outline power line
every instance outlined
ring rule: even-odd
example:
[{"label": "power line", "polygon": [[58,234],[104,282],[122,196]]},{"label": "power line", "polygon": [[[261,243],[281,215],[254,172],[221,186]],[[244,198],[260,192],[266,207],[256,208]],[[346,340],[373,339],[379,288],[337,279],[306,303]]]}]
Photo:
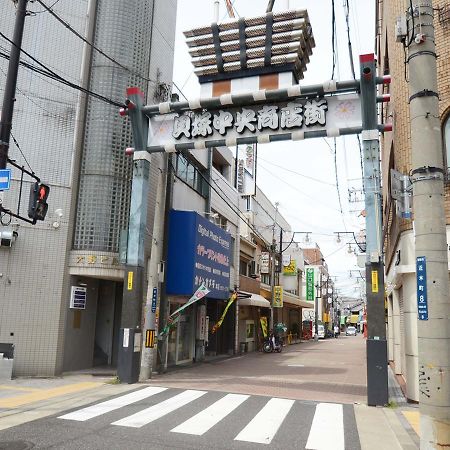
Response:
[{"label": "power line", "polygon": [[[47,12],[47,10],[42,10],[40,11],[29,11],[30,14],[35,15],[42,13]],[[55,0],[54,2],[49,8],[51,9],[61,0]],[[34,2],[34,0],[31,1]]]},{"label": "power line", "polygon": [[336,34],[336,24],[335,9],[335,5],[334,0],[332,0],[332,39],[331,37],[332,43],[332,73],[331,78],[333,81],[334,77],[336,64],[336,52],[335,48]]},{"label": "power line", "polygon": [[270,162],[259,156],[258,159],[265,162],[269,163],[273,166],[294,174],[305,178],[322,184],[334,187],[335,185],[336,184],[325,182],[327,181],[320,180],[316,178],[302,174],[293,170],[284,167],[276,164],[272,162]]},{"label": "power line", "polygon": [[18,143],[16,139],[12,133],[11,131],[11,138],[12,138],[14,143],[24,159],[30,170],[33,174],[35,173],[31,167],[27,159],[21,149],[21,148]]},{"label": "power line", "polygon": [[112,57],[107,54],[102,50],[89,41],[83,36],[74,29],[69,23],[64,20],[57,14],[48,6],[41,0],[36,0],[39,4],[45,8],[53,17],[63,25],[76,36],[95,50],[107,59],[118,66],[132,74],[137,76],[141,78],[146,81],[156,83],[156,82],[144,76],[124,65]]},{"label": "power line", "polygon": [[[342,205],[341,200],[339,185],[338,177],[337,162],[337,149],[336,138],[334,138],[334,165],[336,181],[336,186],[339,204],[341,214],[343,215]],[[344,225],[345,227],[345,222]]]},{"label": "power line", "polygon": [[350,65],[353,78],[354,79],[356,79],[354,64],[352,45],[350,34],[349,15],[349,1],[345,0],[344,4],[345,14],[346,25],[348,42],[348,46]]},{"label": "power line", "polygon": [[[47,66],[41,62],[17,45],[5,35],[0,31],[0,36],[10,43],[18,48],[24,54],[39,65],[45,69],[43,70],[38,68],[24,61],[20,61],[20,64],[28,68],[44,75],[69,86],[80,91],[90,95],[96,98],[119,108],[124,106],[123,104],[110,99],[102,95],[89,90],[73,83],[62,77],[53,71]],[[6,58],[4,59],[9,59],[9,55],[2,52],[0,52],[0,56]]]}]

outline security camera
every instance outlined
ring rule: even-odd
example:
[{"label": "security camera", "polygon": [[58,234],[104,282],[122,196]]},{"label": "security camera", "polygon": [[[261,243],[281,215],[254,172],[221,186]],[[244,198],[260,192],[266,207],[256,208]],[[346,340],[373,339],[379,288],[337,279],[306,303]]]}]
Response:
[{"label": "security camera", "polygon": [[0,246],[9,247],[11,247],[13,242],[14,242],[18,235],[17,231],[7,228],[9,229],[4,229],[0,231]]}]

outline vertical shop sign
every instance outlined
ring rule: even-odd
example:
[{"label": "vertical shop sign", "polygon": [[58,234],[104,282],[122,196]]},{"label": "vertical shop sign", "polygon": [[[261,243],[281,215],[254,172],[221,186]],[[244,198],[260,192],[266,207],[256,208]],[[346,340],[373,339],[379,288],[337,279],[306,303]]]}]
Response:
[{"label": "vertical shop sign", "polygon": [[314,268],[307,268],[306,271],[306,300],[309,301],[314,301]]}]

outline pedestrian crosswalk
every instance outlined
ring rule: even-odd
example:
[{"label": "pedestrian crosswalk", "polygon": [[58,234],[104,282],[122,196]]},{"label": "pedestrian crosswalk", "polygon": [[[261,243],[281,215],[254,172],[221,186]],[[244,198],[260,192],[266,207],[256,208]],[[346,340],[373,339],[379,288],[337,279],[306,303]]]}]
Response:
[{"label": "pedestrian crosswalk", "polygon": [[[147,425],[168,416],[170,420],[159,422],[168,428],[162,432],[168,432],[172,435],[183,435],[202,436],[213,430],[217,431],[224,422],[236,427],[232,438],[236,445],[241,442],[270,445],[277,437],[281,440],[283,427],[288,427],[290,433],[298,428],[296,440],[301,432],[304,436],[304,448],[308,450],[344,450],[349,448],[345,441],[344,410],[342,404],[321,403],[315,404],[280,398],[269,398],[239,394],[211,392],[191,389],[183,390],[155,386],[151,386],[59,416],[58,418],[67,421],[83,422],[103,419],[113,426],[146,430]],[[309,420],[309,429],[305,429],[304,422]],[[234,414],[238,414],[239,420],[232,421]],[[301,430],[299,426],[301,417],[303,426]]]}]

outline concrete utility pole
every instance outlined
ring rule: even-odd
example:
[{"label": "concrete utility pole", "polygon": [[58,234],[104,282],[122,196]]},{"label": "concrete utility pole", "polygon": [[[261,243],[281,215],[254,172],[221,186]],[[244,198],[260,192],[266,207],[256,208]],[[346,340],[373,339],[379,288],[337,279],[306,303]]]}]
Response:
[{"label": "concrete utility pole", "polygon": [[438,101],[436,55],[435,50],[432,1],[422,2],[415,0],[413,4],[413,10],[408,13],[409,29],[413,31],[413,37],[408,48],[411,137],[414,229],[415,227],[415,258],[425,258],[426,276],[424,291],[420,291],[418,281],[418,304],[419,316],[418,329],[419,375],[421,431],[420,435],[421,449],[441,449],[450,447],[450,305],[445,211],[444,206],[444,175],[441,127]]},{"label": "concrete utility pole", "polygon": [[[164,216],[164,200],[166,176],[169,172],[168,161],[165,157],[166,165],[165,171],[161,170],[158,176],[155,213],[154,220],[150,260],[148,266],[148,285],[145,305],[144,318],[144,331],[141,364],[139,379],[143,381],[152,377],[152,371],[156,339],[158,331],[156,324],[156,312],[158,300],[159,282],[159,268],[162,256],[163,238],[163,229],[161,226],[161,221]],[[152,340],[151,345],[147,346],[148,340]],[[147,334],[151,334],[147,340]]]},{"label": "concrete utility pole", "polygon": [[387,348],[384,309],[384,266],[382,260],[382,215],[380,158],[379,137],[376,102],[376,70],[374,54],[360,55],[360,80],[362,119],[363,163],[365,194],[366,226],[366,281],[368,329],[368,334],[366,343],[367,359],[367,389],[368,405],[373,406],[385,406],[388,402]]},{"label": "concrete utility pole", "polygon": [[138,87],[127,88],[128,102],[128,114],[131,120],[135,150],[133,154],[133,175],[131,201],[128,228],[127,251],[127,259],[125,270],[121,324],[119,340],[118,363],[117,372],[120,381],[126,383],[134,383],[138,381],[139,375],[142,335],[141,337],[141,318],[142,314],[145,261],[145,240],[147,233],[147,212],[149,183],[150,155],[146,150],[147,145],[148,125],[141,110],[144,95]]},{"label": "concrete utility pole", "polygon": [[16,16],[13,39],[12,40],[8,69],[4,93],[3,103],[1,112],[0,133],[0,169],[5,169],[7,165],[10,138],[12,125],[12,121],[18,72],[20,60],[20,48],[22,44],[24,25],[28,0],[18,0],[16,8]]}]

